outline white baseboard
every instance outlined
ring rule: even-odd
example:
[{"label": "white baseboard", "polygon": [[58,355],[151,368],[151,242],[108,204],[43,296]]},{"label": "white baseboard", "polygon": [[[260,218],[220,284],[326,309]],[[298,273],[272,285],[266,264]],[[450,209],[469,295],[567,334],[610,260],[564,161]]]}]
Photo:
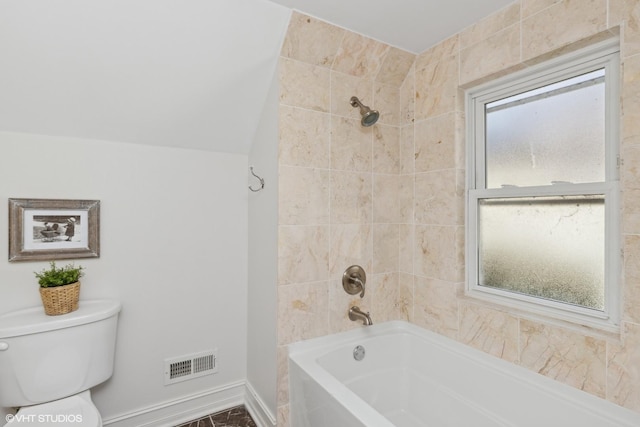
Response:
[{"label": "white baseboard", "polygon": [[269,409],[252,386],[250,382],[247,381],[245,386],[246,390],[245,399],[245,406],[258,427],[276,427],[276,419],[274,414]]},{"label": "white baseboard", "polygon": [[[103,425],[113,427],[172,427],[245,403],[245,398],[247,394],[245,381],[240,381],[200,393],[149,407],[136,411],[103,420]],[[268,423],[263,426],[270,426]]]}]

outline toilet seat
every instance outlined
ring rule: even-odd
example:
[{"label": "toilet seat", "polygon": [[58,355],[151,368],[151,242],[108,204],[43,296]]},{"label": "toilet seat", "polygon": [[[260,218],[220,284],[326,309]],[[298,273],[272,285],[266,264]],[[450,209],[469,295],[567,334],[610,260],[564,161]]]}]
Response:
[{"label": "toilet seat", "polygon": [[95,427],[102,427],[102,421],[99,413],[97,409],[90,399],[87,392],[81,394],[46,403],[21,408],[11,421],[5,427],[58,427],[62,426]]}]

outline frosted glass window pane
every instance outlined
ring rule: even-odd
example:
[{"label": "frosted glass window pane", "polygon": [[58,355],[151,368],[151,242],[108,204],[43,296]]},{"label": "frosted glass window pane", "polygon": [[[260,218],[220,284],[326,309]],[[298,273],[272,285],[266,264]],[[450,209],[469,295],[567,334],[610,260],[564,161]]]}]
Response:
[{"label": "frosted glass window pane", "polygon": [[478,211],[479,221],[479,285],[543,298],[604,311],[604,223],[604,195],[592,196],[485,199],[479,201]]},{"label": "frosted glass window pane", "polygon": [[498,188],[505,186],[530,186],[549,185],[555,182],[570,182],[574,183],[601,182],[605,180],[604,153],[605,106],[604,69],[590,73],[494,102],[486,104],[486,188]]}]

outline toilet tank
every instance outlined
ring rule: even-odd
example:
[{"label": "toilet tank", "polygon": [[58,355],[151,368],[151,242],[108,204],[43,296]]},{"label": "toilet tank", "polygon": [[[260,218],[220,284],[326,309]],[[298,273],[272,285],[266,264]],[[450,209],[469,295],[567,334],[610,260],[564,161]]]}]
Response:
[{"label": "toilet tank", "polygon": [[56,316],[46,316],[42,307],[35,307],[12,312],[0,316],[0,407],[19,407],[47,402],[79,393],[105,381],[112,375],[114,360],[117,321],[121,306],[120,302],[111,300],[89,300],[80,302],[78,310],[64,315]]}]

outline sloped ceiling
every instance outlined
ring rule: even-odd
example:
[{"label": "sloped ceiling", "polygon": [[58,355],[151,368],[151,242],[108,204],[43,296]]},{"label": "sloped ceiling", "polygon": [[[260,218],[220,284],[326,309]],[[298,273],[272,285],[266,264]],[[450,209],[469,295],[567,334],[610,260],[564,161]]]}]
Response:
[{"label": "sloped ceiling", "polygon": [[269,87],[290,14],[288,9],[268,1],[255,0],[1,0],[0,6],[0,131],[21,132],[242,153],[248,152]]},{"label": "sloped ceiling", "polygon": [[507,0],[272,0],[3,0],[0,6],[0,131],[19,132],[240,153],[248,153],[276,67],[281,44],[292,8],[411,52],[419,52],[511,2]]}]

